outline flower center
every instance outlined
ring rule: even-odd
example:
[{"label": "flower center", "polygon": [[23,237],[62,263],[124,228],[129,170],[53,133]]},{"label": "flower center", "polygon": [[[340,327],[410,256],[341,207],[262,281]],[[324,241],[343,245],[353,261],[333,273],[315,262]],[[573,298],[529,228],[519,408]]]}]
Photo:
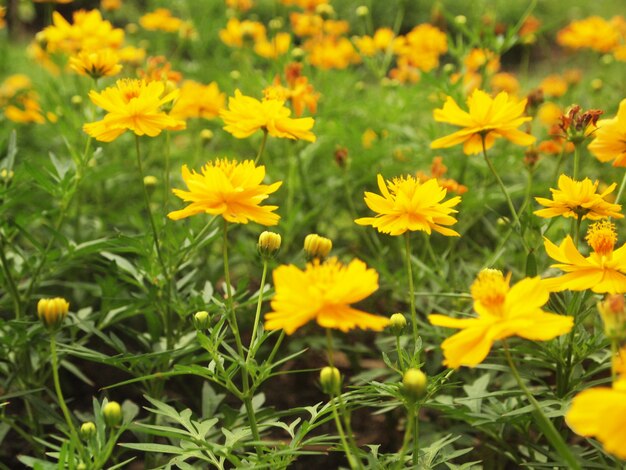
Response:
[{"label": "flower center", "polygon": [[591,225],[589,228],[585,239],[589,245],[598,255],[605,256],[612,254],[615,244],[617,241],[617,236],[614,224],[607,221],[603,221]]},{"label": "flower center", "polygon": [[471,287],[471,294],[475,302],[479,302],[490,310],[497,310],[503,305],[509,290],[509,275],[505,278],[501,271],[494,269],[483,269],[478,275]]}]

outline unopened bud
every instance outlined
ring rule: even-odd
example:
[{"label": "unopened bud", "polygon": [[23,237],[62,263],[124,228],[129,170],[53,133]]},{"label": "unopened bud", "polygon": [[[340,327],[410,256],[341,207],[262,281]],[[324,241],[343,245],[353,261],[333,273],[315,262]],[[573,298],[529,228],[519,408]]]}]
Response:
[{"label": "unopened bud", "polygon": [[331,396],[340,394],[342,380],[341,375],[338,369],[334,367],[327,366],[320,370],[320,381],[323,391]]},{"label": "unopened bud", "polygon": [[284,24],[283,19],[279,17],[270,20],[268,25],[270,29],[275,30],[279,30],[283,28]]},{"label": "unopened bud", "polygon": [[467,22],[467,17],[463,15],[459,15],[454,18],[454,22],[459,25],[465,25]]},{"label": "unopened bud", "polygon": [[69,302],[63,298],[58,297],[56,298],[50,298],[40,299],[38,303],[37,310],[39,319],[49,328],[52,329],[57,328],[62,322],[67,315],[69,310]]},{"label": "unopened bud", "polygon": [[88,440],[96,434],[96,427],[94,423],[90,421],[83,423],[80,428],[80,433],[81,437],[85,440]]},{"label": "unopened bud", "polygon": [[200,133],[200,138],[205,142],[209,142],[214,138],[214,134],[212,130],[208,129],[203,129]]},{"label": "unopened bud", "polygon": [[208,311],[199,311],[194,314],[193,321],[195,328],[200,331],[208,328],[210,321],[210,317]]},{"label": "unopened bud", "polygon": [[335,11],[333,7],[329,4],[327,3],[319,4],[315,9],[316,14],[320,15],[323,19],[327,19],[332,17],[335,15]]},{"label": "unopened bud", "polygon": [[409,368],[404,374],[402,381],[404,392],[407,397],[413,401],[423,396],[426,390],[427,382],[427,376],[419,369],[413,368]]},{"label": "unopened bud", "polygon": [[144,184],[148,189],[152,189],[153,188],[157,185],[158,181],[157,177],[156,177],[152,175],[146,175],[143,180]]},{"label": "unopened bud", "polygon": [[332,242],[329,238],[322,237],[316,234],[310,234],[305,237],[304,246],[304,250],[308,261],[318,258],[322,261],[327,257],[330,252],[332,248]]},{"label": "unopened bud", "polygon": [[367,6],[363,5],[362,5],[356,8],[356,15],[359,17],[365,17],[369,15],[369,9]]},{"label": "unopened bud", "polygon": [[14,176],[14,172],[12,170],[8,170],[4,167],[0,172],[0,178],[4,183],[8,183],[12,180]]},{"label": "unopened bud", "polygon": [[591,88],[595,91],[601,90],[603,86],[603,82],[601,79],[597,78],[595,79],[594,79],[590,82]]},{"label": "unopened bud", "polygon": [[257,248],[260,255],[265,259],[270,259],[274,257],[279,250],[281,246],[281,236],[275,232],[265,231],[260,234],[258,241]]},{"label": "unopened bud", "polygon": [[392,333],[396,336],[400,336],[403,332],[407,325],[407,321],[405,316],[401,313],[394,313],[390,318],[389,328]]},{"label": "unopened bud", "polygon": [[295,47],[291,52],[291,55],[293,59],[299,62],[300,61],[304,58],[306,54],[305,50],[299,47]]},{"label": "unopened bud", "polygon": [[82,104],[83,102],[83,98],[79,95],[73,95],[70,100],[72,105],[78,106]]},{"label": "unopened bud", "polygon": [[240,80],[241,76],[241,73],[237,70],[232,70],[230,73],[230,78],[235,81],[236,81]]},{"label": "unopened bud", "polygon": [[618,340],[622,340],[626,339],[626,311],[625,298],[623,294],[608,294],[603,301],[597,303],[597,307],[603,321],[605,334],[609,338]]},{"label": "unopened bud", "polygon": [[117,426],[121,423],[122,419],[122,413],[121,406],[116,401],[111,401],[104,406],[102,410],[103,415],[106,425],[113,428]]}]

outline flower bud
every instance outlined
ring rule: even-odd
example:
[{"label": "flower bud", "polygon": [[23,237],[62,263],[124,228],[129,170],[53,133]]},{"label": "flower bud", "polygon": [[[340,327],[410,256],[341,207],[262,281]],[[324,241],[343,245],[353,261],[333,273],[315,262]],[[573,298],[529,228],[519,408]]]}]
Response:
[{"label": "flower bud", "polygon": [[316,234],[310,234],[305,237],[304,246],[304,250],[306,254],[307,260],[310,261],[317,258],[323,261],[327,257],[330,252],[332,248],[332,242],[329,238],[322,237]]},{"label": "flower bud", "polygon": [[10,183],[14,176],[14,172],[12,170],[8,170],[4,167],[0,172],[0,179],[4,184]]},{"label": "flower bud", "polygon": [[80,435],[84,440],[88,440],[94,436],[95,436],[96,432],[96,427],[94,423],[90,421],[87,421],[82,424],[80,428]]},{"label": "flower bud", "polygon": [[268,25],[270,29],[275,30],[279,30],[283,28],[284,24],[283,18],[277,17],[270,20]]},{"label": "flower bud", "polygon": [[152,189],[153,188],[157,185],[158,181],[157,177],[152,175],[146,175],[143,180],[144,184],[148,189]]},{"label": "flower bud", "polygon": [[70,100],[71,104],[77,106],[81,105],[83,102],[83,98],[79,95],[73,95]]},{"label": "flower bud", "polygon": [[411,400],[414,401],[425,394],[427,383],[427,376],[419,369],[413,368],[409,368],[404,374],[402,381],[404,392],[407,397]]},{"label": "flower bud", "polygon": [[407,321],[405,316],[401,313],[394,313],[390,318],[389,328],[392,333],[396,336],[400,336],[403,332],[407,325]]},{"label": "flower bud", "polygon": [[334,8],[329,4],[327,3],[323,3],[316,6],[315,11],[316,14],[321,16],[324,20],[334,17],[335,13],[335,12]]},{"label": "flower bud", "polygon": [[306,54],[305,50],[299,47],[295,47],[291,52],[292,57],[295,61],[299,62],[303,60]]},{"label": "flower bud", "polygon": [[356,15],[359,17],[365,17],[369,15],[369,9],[367,6],[363,5],[360,6],[356,8]]},{"label": "flower bud", "polygon": [[320,370],[320,381],[322,388],[323,392],[332,395],[336,395],[340,393],[342,381],[341,375],[338,369],[334,367],[327,366]]},{"label": "flower bud", "polygon": [[207,143],[213,140],[214,136],[214,134],[212,130],[208,129],[203,129],[200,133],[200,137],[202,141],[207,142]]},{"label": "flower bud", "polygon": [[241,73],[237,70],[232,70],[230,73],[230,78],[235,81],[239,81],[241,78]]},{"label": "flower bud", "polygon": [[194,314],[193,321],[195,328],[200,331],[209,328],[210,318],[208,311],[199,311]]},{"label": "flower bud", "polygon": [[454,22],[458,25],[465,25],[467,22],[467,17],[463,15],[458,15],[454,18]]},{"label": "flower bud", "polygon": [[67,315],[69,310],[69,302],[63,298],[58,297],[56,298],[47,298],[39,300],[37,308],[39,318],[48,328],[53,329],[59,326]]},{"label": "flower bud", "polygon": [[111,401],[104,406],[102,410],[103,415],[106,425],[113,428],[117,426],[121,423],[122,419],[122,413],[121,406],[116,401]]},{"label": "flower bud", "polygon": [[609,338],[618,340],[622,340],[626,339],[626,312],[625,299],[623,294],[610,294],[605,297],[605,299],[597,304],[597,307],[603,321],[605,334]]},{"label": "flower bud", "polygon": [[273,258],[277,253],[281,246],[281,236],[276,233],[268,231],[263,231],[260,235],[258,240],[257,249],[262,258],[266,260]]}]

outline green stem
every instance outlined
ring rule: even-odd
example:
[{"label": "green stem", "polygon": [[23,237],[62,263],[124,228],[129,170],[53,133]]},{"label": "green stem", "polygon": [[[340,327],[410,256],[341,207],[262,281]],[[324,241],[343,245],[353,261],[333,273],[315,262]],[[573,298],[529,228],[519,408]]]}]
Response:
[{"label": "green stem", "polygon": [[331,396],[330,404],[337,429],[339,436],[351,469],[357,468],[355,463],[355,459],[352,454],[346,438],[345,432],[342,425],[337,409],[334,397]]},{"label": "green stem", "polygon": [[581,466],[576,458],[571,452],[568,446],[554,426],[552,422],[547,418],[540,405],[527,387],[519,374],[511,356],[507,342],[503,339],[504,352],[511,371],[520,388],[524,393],[535,410],[534,417],[541,423],[541,427],[547,438],[560,456],[567,462],[568,468],[575,470],[581,470]]},{"label": "green stem", "polygon": [[396,345],[398,360],[399,367],[401,372],[404,372],[404,363],[403,358],[401,352],[402,351],[400,341],[400,336],[396,334]]},{"label": "green stem", "polygon": [[16,320],[21,320],[22,314],[19,292],[16,284],[13,278],[8,261],[5,255],[4,234],[0,230],[0,261],[2,268],[13,302],[15,310],[15,316]]},{"label": "green stem", "polygon": [[405,232],[405,246],[406,266],[409,284],[409,290],[410,310],[413,336],[414,344],[417,344],[418,338],[417,316],[416,312],[414,287],[412,270],[411,255],[410,240],[410,236],[409,232]]},{"label": "green stem", "polygon": [[263,269],[261,281],[259,290],[259,294],[255,316],[254,324],[247,355],[246,359],[246,363],[249,362],[255,341],[260,320],[260,316],[263,299],[263,295],[266,279],[268,268],[268,264],[267,260],[263,260]]},{"label": "green stem", "polygon": [[344,421],[348,441],[351,449],[354,449],[356,454],[354,457],[354,462],[359,470],[363,469],[362,463],[358,455],[358,446],[354,438],[354,433],[351,426],[351,419],[350,415],[347,410],[345,403],[341,394],[338,394],[337,397],[339,404],[339,408]]},{"label": "green stem", "polygon": [[71,415],[64,399],[60,383],[58,371],[58,358],[57,354],[55,334],[54,332],[50,332],[50,350],[52,366],[52,370],[54,385],[58,401],[66,422],[68,426],[71,438],[82,457],[84,452],[84,450],[78,434],[72,420]]},{"label": "green stem", "polygon": [[191,252],[196,245],[202,240],[213,224],[217,220],[217,216],[213,216],[209,221],[194,238],[183,250],[182,254],[179,259],[175,264],[172,272],[176,272],[180,266],[184,263]]},{"label": "green stem", "polygon": [[519,219],[516,211],[514,207],[513,203],[503,182],[496,170],[493,164],[489,158],[487,154],[485,144],[485,139],[482,135],[482,145],[483,155],[486,162],[489,168],[496,180],[505,198],[510,211],[516,226],[521,230],[521,223]]},{"label": "green stem", "polygon": [[409,443],[413,434],[413,427],[415,422],[412,418],[413,412],[413,407],[411,406],[408,410],[407,417],[407,421],[404,434],[402,446],[399,452],[398,463],[397,469],[405,468],[404,459],[408,450]]},{"label": "green stem", "polygon": [[619,204],[619,202],[624,191],[626,186],[626,173],[625,171],[615,200],[615,204]]},{"label": "green stem", "polygon": [[271,364],[272,363],[274,358],[277,353],[280,346],[285,336],[285,331],[283,330],[282,329],[277,340],[269,356],[268,355],[267,363]]},{"label": "green stem", "polygon": [[413,418],[414,419],[413,434],[413,468],[418,470],[419,458],[419,451],[420,447],[419,442],[419,406],[416,406]]},{"label": "green stem", "polygon": [[135,134],[135,142],[137,165],[139,171],[140,183],[143,189],[144,199],[153,235],[154,244],[156,249],[157,255],[166,284],[167,296],[163,313],[164,330],[166,339],[166,348],[170,349],[172,345],[172,330],[170,321],[169,298],[171,287],[171,283],[169,273],[162,254],[161,244],[159,238],[158,232],[150,204],[150,198],[144,180],[145,176],[141,157],[139,136]]},{"label": "green stem", "polygon": [[266,145],[266,144],[268,137],[268,131],[265,129],[263,129],[263,136],[260,148],[259,149],[255,159],[255,165],[258,164],[264,152]]},{"label": "green stem", "polygon": [[577,142],[574,146],[574,159],[573,178],[574,180],[578,180],[578,176],[580,167],[580,157],[581,153],[580,149],[581,145]]},{"label": "green stem", "polygon": [[[234,306],[229,267],[228,248],[228,239],[227,235],[228,229],[228,223],[224,218],[223,237],[223,256],[227,301],[229,320],[235,339],[239,361],[244,359],[245,355],[236,317]],[[241,364],[242,389],[242,397],[248,418],[250,428],[253,438],[256,442],[260,442],[260,437],[257,425],[256,418],[252,402],[252,397],[255,390],[250,387],[247,363]],[[259,445],[255,445],[258,456],[263,452]]]}]

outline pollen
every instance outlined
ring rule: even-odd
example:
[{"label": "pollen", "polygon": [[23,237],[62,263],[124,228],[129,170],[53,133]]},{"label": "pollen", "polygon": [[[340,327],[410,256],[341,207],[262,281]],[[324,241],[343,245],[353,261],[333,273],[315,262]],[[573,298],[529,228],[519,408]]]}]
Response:
[{"label": "pollen", "polygon": [[590,247],[599,255],[606,256],[611,254],[617,241],[617,234],[615,229],[615,225],[607,221],[603,221],[591,225],[588,230],[586,238],[585,238]]},{"label": "pollen", "polygon": [[471,294],[475,302],[479,302],[490,310],[496,310],[504,304],[509,287],[510,276],[505,277],[501,271],[494,269],[484,269],[478,275],[471,287]]}]

